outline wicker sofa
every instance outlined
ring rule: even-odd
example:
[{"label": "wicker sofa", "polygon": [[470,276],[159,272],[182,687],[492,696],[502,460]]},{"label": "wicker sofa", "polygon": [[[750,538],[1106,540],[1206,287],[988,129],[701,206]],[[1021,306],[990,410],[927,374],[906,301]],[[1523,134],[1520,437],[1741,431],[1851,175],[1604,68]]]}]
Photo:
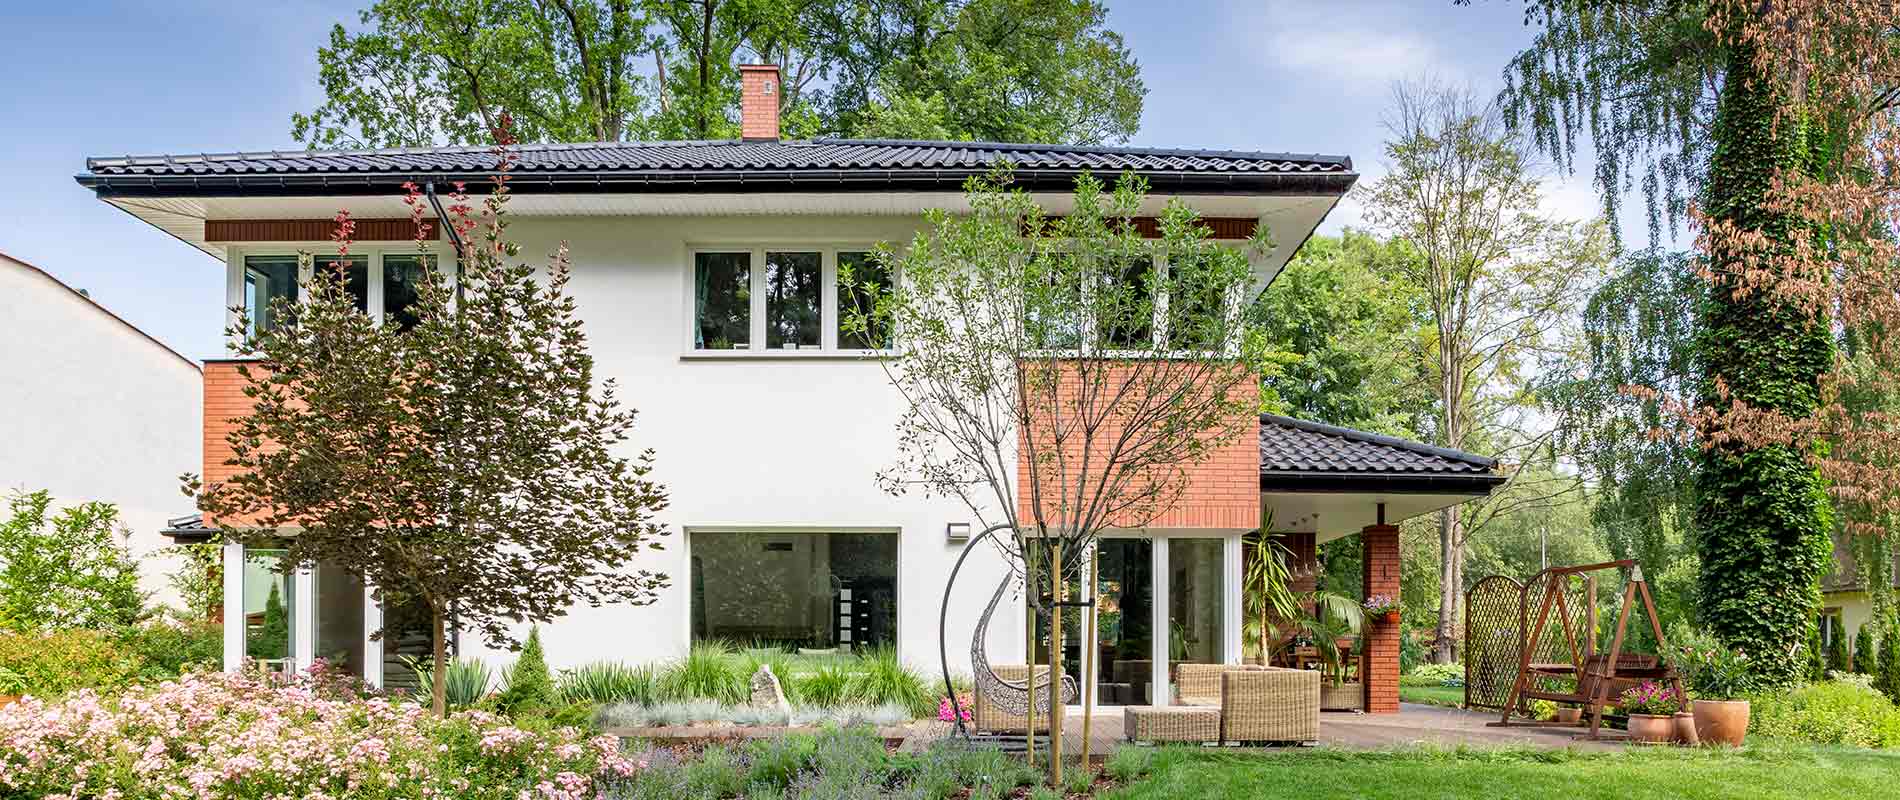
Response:
[{"label": "wicker sofa", "polygon": [[1254,742],[1312,742],[1318,739],[1320,675],[1314,671],[1250,665],[1182,664],[1175,666],[1179,705],[1166,707],[1129,707],[1124,712],[1127,738],[1132,741],[1152,742],[1175,741],[1245,743]]}]

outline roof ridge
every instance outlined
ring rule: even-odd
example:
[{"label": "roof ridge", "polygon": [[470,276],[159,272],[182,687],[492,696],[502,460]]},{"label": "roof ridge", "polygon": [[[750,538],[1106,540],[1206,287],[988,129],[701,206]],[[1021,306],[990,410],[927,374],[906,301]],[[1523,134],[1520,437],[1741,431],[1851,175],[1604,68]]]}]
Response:
[{"label": "roof ridge", "polygon": [[1393,436],[1263,412],[1258,416],[1261,422],[1367,443],[1398,448],[1411,452],[1454,460],[1489,469],[1494,468],[1498,463],[1496,459],[1454,449],[1431,445]]},{"label": "roof ridge", "polygon": [[1335,164],[1352,169],[1351,157],[1314,153],[1302,154],[1279,151],[1272,151],[1136,146],[979,141],[890,139],[831,137],[820,137],[809,141],[815,144],[845,144],[849,145],[951,147],[1013,151],[1030,150],[1042,152],[1124,154],[1256,159],[1261,160],[1292,160]]},{"label": "roof ridge", "polygon": [[[313,149],[297,150],[246,150],[189,154],[160,154],[87,157],[88,167],[113,163],[126,164],[137,162],[170,163],[230,161],[268,158],[275,160],[301,159],[306,158],[484,153],[494,150],[494,145],[431,145],[376,148]],[[526,143],[513,145],[512,149],[518,152],[548,152],[570,150],[599,150],[623,148],[643,148],[758,144],[770,142],[748,142],[737,139],[715,140],[670,140]],[[786,141],[781,144],[798,144],[806,142]]]}]

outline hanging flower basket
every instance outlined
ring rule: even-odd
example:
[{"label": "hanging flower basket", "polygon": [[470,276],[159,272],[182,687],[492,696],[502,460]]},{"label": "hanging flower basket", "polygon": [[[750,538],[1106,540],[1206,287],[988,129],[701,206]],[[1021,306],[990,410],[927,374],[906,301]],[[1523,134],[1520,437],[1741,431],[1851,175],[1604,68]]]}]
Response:
[{"label": "hanging flower basket", "polygon": [[1363,607],[1367,615],[1389,624],[1398,622],[1402,608],[1402,603],[1396,597],[1385,595],[1373,595],[1364,601]]}]

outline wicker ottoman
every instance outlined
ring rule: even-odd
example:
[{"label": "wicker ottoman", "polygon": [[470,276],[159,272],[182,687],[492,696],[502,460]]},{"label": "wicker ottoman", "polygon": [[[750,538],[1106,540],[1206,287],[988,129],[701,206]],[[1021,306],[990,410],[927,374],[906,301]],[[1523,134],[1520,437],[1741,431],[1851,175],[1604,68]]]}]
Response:
[{"label": "wicker ottoman", "polygon": [[1127,739],[1133,742],[1195,742],[1199,743],[1218,742],[1220,738],[1221,711],[1217,708],[1196,706],[1129,706],[1124,709],[1124,722]]}]

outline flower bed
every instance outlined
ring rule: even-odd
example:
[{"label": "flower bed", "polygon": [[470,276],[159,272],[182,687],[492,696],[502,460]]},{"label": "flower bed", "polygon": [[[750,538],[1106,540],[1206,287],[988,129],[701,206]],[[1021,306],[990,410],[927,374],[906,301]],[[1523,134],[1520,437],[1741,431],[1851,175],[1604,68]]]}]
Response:
[{"label": "flower bed", "polygon": [[361,695],[354,687],[317,669],[314,674],[290,678],[258,675],[198,674],[106,698],[84,689],[51,703],[30,697],[0,712],[0,795],[33,797],[202,798],[510,798],[532,796],[546,800],[592,798],[601,780],[633,776],[641,765],[620,754],[617,740],[569,728],[535,730],[482,711],[466,711],[438,720],[417,704]]}]

